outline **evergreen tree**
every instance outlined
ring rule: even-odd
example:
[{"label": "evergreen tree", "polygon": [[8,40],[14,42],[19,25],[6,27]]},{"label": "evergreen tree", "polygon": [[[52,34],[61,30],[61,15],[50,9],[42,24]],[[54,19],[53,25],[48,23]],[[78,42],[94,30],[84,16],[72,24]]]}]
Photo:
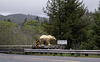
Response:
[{"label": "evergreen tree", "polygon": [[93,50],[100,49],[100,5],[98,9],[98,10],[95,11],[95,14],[94,12],[92,18],[90,18],[91,20],[92,21],[90,26],[87,32],[87,40],[88,38],[87,42],[83,42],[82,45],[83,49]]},{"label": "evergreen tree", "polygon": [[27,19],[26,17],[23,23],[22,22],[21,30],[22,30],[24,25],[27,21]]},{"label": "evergreen tree", "polygon": [[35,20],[38,20],[39,22],[39,17],[37,16]]},{"label": "evergreen tree", "polygon": [[83,41],[82,38],[83,40],[85,33],[84,35],[84,31],[87,25],[87,20],[83,20],[85,19],[83,16],[86,10],[86,7],[85,9],[83,4],[82,3],[84,2],[79,2],[79,0],[66,0],[68,1],[64,0],[48,0],[46,8],[46,10],[44,10],[44,14],[45,13],[49,16],[51,21],[53,22],[51,23],[47,23],[44,27],[46,31],[50,34],[54,36],[58,39],[67,39],[68,41],[67,49],[68,48],[72,48],[76,47],[77,48],[81,45],[81,41]]},{"label": "evergreen tree", "polygon": [[93,49],[100,49],[100,6],[99,4],[98,11],[95,11],[95,13],[93,15],[94,20],[93,21],[94,23],[92,28],[94,33],[94,40],[95,48]]},{"label": "evergreen tree", "polygon": [[11,20],[9,19],[6,21],[11,22]]}]

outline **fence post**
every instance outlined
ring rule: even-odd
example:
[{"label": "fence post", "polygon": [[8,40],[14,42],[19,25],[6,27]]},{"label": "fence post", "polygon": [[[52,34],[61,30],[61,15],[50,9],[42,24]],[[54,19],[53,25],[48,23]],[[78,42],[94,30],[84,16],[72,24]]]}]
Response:
[{"label": "fence post", "polygon": [[85,56],[88,56],[88,54],[85,54]]}]

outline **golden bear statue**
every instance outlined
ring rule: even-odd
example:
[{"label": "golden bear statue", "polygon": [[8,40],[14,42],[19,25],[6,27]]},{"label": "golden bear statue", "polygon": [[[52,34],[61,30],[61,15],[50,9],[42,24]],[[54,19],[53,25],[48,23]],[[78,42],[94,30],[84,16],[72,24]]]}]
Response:
[{"label": "golden bear statue", "polygon": [[52,45],[49,43],[56,40],[57,39],[53,36],[49,35],[42,35],[39,39],[42,46],[44,46],[45,43],[49,44],[48,45],[48,46]]}]

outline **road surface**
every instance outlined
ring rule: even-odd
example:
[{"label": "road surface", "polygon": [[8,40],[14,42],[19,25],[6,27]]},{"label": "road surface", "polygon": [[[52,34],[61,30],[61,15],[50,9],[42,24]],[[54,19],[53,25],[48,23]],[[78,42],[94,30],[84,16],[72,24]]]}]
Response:
[{"label": "road surface", "polygon": [[0,62],[100,62],[100,58],[90,58],[76,57],[65,57],[51,56],[40,56],[26,55],[20,55],[8,54],[4,54],[0,53]]}]

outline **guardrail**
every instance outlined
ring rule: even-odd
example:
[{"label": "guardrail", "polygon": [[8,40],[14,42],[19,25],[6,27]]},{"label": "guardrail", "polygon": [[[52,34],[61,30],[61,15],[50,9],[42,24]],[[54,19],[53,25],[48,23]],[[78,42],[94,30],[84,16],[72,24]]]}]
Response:
[{"label": "guardrail", "polygon": [[88,56],[88,54],[99,54],[100,56],[100,50],[68,50],[56,49],[24,49],[24,53],[65,53],[78,54],[86,54],[84,55]]},{"label": "guardrail", "polygon": [[3,48],[1,49],[0,47],[0,53],[24,53],[24,49],[23,49],[15,48],[17,49],[13,48]]},{"label": "guardrail", "polygon": [[[84,55],[88,56],[88,54],[95,54],[100,55],[100,50],[71,50],[57,49],[31,49],[32,47],[32,45],[0,45],[0,52],[4,53],[8,53],[10,50],[14,53],[62,53],[60,54],[65,53],[78,54],[86,54]],[[27,49],[26,50],[26,48],[27,48]]]},{"label": "guardrail", "polygon": [[30,48],[31,50],[32,46],[33,45],[0,45],[0,53],[11,53],[9,52],[14,53],[24,53],[24,49],[27,48],[29,49]]},{"label": "guardrail", "polygon": [[32,45],[0,45],[0,48],[32,48]]}]

